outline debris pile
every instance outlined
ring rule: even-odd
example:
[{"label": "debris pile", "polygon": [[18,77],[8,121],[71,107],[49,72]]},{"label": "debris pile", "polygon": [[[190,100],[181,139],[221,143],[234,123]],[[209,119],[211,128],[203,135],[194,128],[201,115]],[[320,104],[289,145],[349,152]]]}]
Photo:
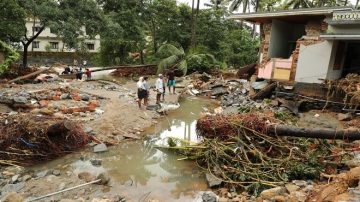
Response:
[{"label": "debris pile", "polygon": [[0,160],[1,164],[30,165],[41,161],[50,160],[62,156],[71,152],[84,146],[89,142],[90,138],[83,130],[81,125],[79,123],[68,120],[45,116],[37,116],[28,115],[24,116],[10,116],[5,118],[0,124],[0,137],[1,141],[0,148],[1,155]]},{"label": "debris pile", "polygon": [[356,74],[349,74],[344,78],[339,80],[333,81],[327,81],[328,89],[328,95],[329,97],[333,97],[335,95],[340,92],[341,93],[342,91],[345,95],[344,100],[345,105],[348,105],[354,109],[356,109],[360,103],[360,75]]}]

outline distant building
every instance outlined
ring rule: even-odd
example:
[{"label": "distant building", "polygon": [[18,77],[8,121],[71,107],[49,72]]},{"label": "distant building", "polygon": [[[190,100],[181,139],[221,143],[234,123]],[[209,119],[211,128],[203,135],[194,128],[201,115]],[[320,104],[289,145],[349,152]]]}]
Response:
[{"label": "distant building", "polygon": [[[50,28],[46,27],[42,32],[32,43],[29,47],[29,52],[76,52],[74,51],[76,50],[67,48],[65,44],[63,42],[60,37],[53,33]],[[85,35],[79,36],[79,38],[83,38],[84,40],[85,45],[87,49],[90,53],[94,53],[99,52],[100,48],[100,36],[96,35],[94,39],[90,39],[90,38],[86,33],[85,28],[81,29]],[[34,32],[36,34],[38,30],[40,30],[41,26],[39,22],[37,20],[34,25],[34,20],[29,18],[26,23],[27,35],[27,36],[32,37]]]},{"label": "distant building", "polygon": [[360,12],[349,7],[334,7],[330,8],[321,8],[303,9],[269,12],[262,12],[239,14],[232,15],[231,18],[245,21],[253,23],[260,24],[261,40],[260,55],[258,67],[258,77],[260,78],[291,82],[310,83],[322,83],[324,79],[335,80],[343,77],[350,73],[360,73]]}]

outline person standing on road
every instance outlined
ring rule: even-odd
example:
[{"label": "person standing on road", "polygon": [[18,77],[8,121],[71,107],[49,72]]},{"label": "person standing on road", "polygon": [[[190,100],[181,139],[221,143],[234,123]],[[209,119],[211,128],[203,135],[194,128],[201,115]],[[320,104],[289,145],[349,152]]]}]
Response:
[{"label": "person standing on road", "polygon": [[156,98],[156,104],[160,104],[160,99],[162,95],[164,92],[164,86],[163,75],[162,74],[158,74],[160,75],[157,77],[159,77],[156,81],[155,85],[156,87],[155,89],[157,93]]},{"label": "person standing on road", "polygon": [[137,86],[138,92],[137,90],[138,97],[138,101],[137,99],[138,103],[139,109],[141,109],[141,105],[142,99],[145,99],[147,94],[146,91],[146,89],[144,83],[144,78],[142,77],[140,77],[138,83],[137,81]]},{"label": "person standing on road", "polygon": [[173,94],[175,94],[175,83],[176,85],[175,78],[175,74],[174,69],[173,71],[172,69],[168,71],[167,75],[168,79],[167,84],[169,92],[170,95],[171,93],[171,87],[173,87]]},{"label": "person standing on road", "polygon": [[144,87],[146,90],[146,95],[144,99],[144,105],[147,106],[148,106],[148,103],[150,94],[149,89],[150,91],[150,85],[148,83],[148,77],[146,76],[145,75],[143,83]]}]

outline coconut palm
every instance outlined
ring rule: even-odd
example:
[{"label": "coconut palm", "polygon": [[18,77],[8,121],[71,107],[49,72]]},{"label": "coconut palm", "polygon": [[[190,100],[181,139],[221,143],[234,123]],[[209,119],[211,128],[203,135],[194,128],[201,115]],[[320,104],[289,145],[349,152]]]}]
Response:
[{"label": "coconut palm", "polygon": [[178,48],[173,45],[169,44],[165,44],[160,47],[157,54],[162,60],[159,62],[157,72],[162,73],[166,71],[164,70],[171,69],[175,69],[175,68],[182,71],[185,76],[188,71],[188,62],[195,63],[194,71],[195,70],[201,70],[199,69],[201,68],[197,69],[197,67],[206,65],[204,66],[214,66],[217,62],[213,55],[204,53],[198,53],[190,54],[186,55],[184,50],[182,47]]}]

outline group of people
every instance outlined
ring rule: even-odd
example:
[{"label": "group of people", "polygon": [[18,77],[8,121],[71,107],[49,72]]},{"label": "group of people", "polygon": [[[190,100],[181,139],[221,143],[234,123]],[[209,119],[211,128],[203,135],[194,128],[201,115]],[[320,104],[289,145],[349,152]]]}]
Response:
[{"label": "group of people", "polygon": [[78,61],[75,59],[72,67],[70,66],[65,67],[64,71],[61,73],[64,75],[71,74],[75,74],[77,80],[82,80],[83,75],[85,72],[86,78],[86,80],[90,80],[92,79],[92,75],[90,69],[88,68],[85,69],[85,71],[84,73],[83,71],[83,67],[85,68],[87,66],[87,62],[85,59],[82,64],[84,66],[78,66]]},{"label": "group of people", "polygon": [[[160,102],[165,100],[166,84],[167,84],[169,92],[170,95],[171,93],[171,88],[173,94],[177,94],[175,92],[175,83],[176,85],[175,79],[175,75],[174,70],[170,70],[167,74],[167,77],[165,77],[161,74],[159,74],[157,79],[155,83],[156,101],[156,105],[162,103]],[[148,77],[140,77],[138,83],[137,81],[138,95],[138,105],[140,109],[141,107],[142,100],[144,100],[144,105],[147,106],[148,104],[150,92],[150,86],[148,83]]]}]

